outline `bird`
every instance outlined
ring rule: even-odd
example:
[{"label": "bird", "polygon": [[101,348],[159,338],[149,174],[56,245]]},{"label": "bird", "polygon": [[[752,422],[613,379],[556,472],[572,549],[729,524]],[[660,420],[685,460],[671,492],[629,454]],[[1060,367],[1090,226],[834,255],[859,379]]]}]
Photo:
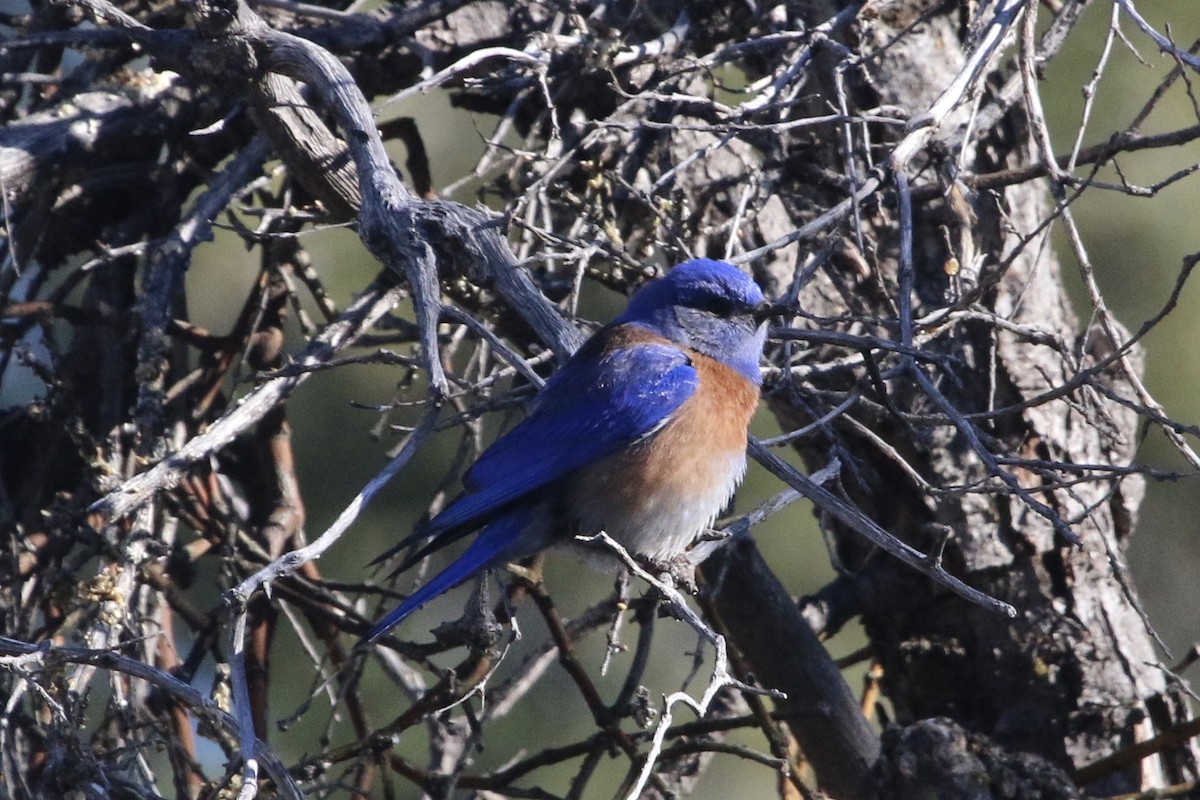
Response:
[{"label": "bird", "polygon": [[594,333],[548,380],[532,401],[528,416],[492,443],[463,475],[464,492],[412,534],[371,563],[379,563],[418,541],[427,541],[395,570],[403,571],[428,555],[480,529],[480,533],[459,557],[376,623],[362,642],[373,643],[427,602],[478,574],[581,536],[604,532],[634,556],[658,564],[677,558],[716,521],[745,474],[748,427],[760,396],[760,362],[766,339],[766,319],[777,312],[754,281],[732,264],[692,258],[635,291],[623,313]]}]

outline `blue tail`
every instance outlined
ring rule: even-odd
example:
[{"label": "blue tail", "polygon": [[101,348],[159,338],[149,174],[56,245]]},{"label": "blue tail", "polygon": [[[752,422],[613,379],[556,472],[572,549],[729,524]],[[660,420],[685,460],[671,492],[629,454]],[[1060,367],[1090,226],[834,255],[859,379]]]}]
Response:
[{"label": "blue tail", "polygon": [[538,548],[524,547],[520,534],[527,524],[531,515],[529,509],[519,509],[494,521],[486,527],[461,556],[405,600],[376,624],[370,632],[361,640],[360,645],[373,643],[393,627],[431,600],[485,570],[527,554]]}]

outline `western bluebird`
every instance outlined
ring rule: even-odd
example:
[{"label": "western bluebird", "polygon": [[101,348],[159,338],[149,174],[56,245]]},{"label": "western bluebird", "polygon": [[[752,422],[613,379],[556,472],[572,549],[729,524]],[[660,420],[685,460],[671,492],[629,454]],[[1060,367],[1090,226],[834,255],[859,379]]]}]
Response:
[{"label": "western bluebird", "polygon": [[759,398],[759,363],[766,336],[764,322],[771,310],[755,282],[730,264],[698,258],[682,264],[635,292],[624,313],[594,334],[547,382],[533,401],[529,416],[495,441],[464,474],[465,491],[432,520],[376,561],[418,540],[429,539],[399,570],[482,526],[482,531],[460,557],[377,623],[364,640],[371,642],[430,600],[480,572],[529,555],[556,543],[604,531],[634,555],[660,563],[680,555],[717,518],[745,474],[748,425]]}]

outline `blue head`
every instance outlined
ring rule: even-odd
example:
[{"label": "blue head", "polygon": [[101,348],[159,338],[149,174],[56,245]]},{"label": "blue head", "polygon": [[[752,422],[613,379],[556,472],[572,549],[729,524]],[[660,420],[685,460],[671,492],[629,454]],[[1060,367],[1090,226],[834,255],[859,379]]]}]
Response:
[{"label": "blue head", "polygon": [[614,322],[639,324],[672,341],[718,360],[734,368],[756,384],[760,381],[759,366],[766,335],[764,320],[767,306],[760,288],[746,275],[729,263],[705,259],[694,259],[678,265],[664,277],[648,283],[635,293],[626,309]]}]

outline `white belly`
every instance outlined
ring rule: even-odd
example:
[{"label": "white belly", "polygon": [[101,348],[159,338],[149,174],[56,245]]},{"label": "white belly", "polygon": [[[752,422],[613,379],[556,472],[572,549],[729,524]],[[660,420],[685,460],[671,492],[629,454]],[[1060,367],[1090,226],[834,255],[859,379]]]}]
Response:
[{"label": "white belly", "polygon": [[588,470],[570,504],[573,526],[582,535],[594,534],[602,530],[633,554],[658,562],[665,562],[681,554],[711,525],[730,500],[746,469],[745,450],[737,449],[718,454],[709,453],[703,460],[673,464],[666,470],[644,467],[625,458],[610,459]]}]

